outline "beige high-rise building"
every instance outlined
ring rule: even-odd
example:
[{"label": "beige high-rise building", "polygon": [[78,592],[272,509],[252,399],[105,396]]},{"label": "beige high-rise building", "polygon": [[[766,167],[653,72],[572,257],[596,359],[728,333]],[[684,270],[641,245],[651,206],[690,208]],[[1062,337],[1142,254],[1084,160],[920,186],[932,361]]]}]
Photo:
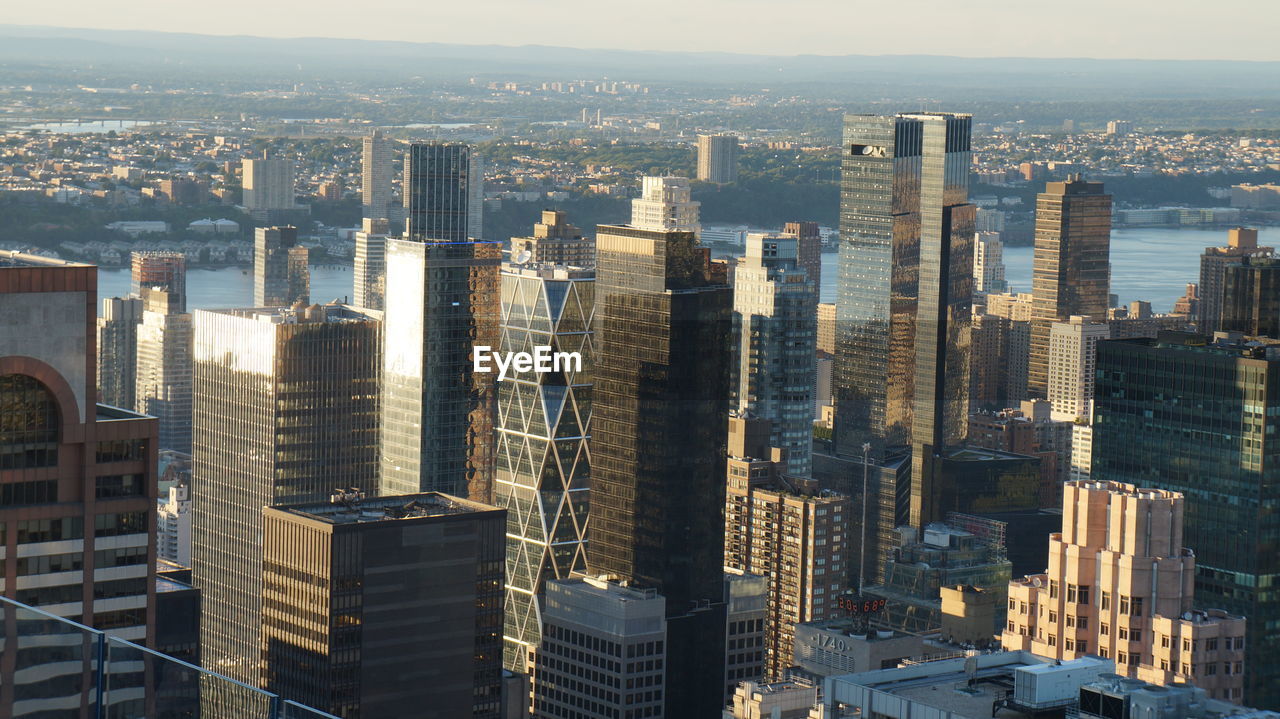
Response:
[{"label": "beige high-rise building", "polygon": [[393,180],[395,172],[392,141],[383,135],[380,129],[375,129],[362,140],[362,206],[363,218],[390,220],[393,204]]},{"label": "beige high-rise building", "polygon": [[698,156],[697,180],[721,184],[731,183],[737,180],[737,166],[739,147],[738,137],[731,135],[699,135],[697,144]]},{"label": "beige high-rise building", "polygon": [[985,309],[975,315],[972,340],[973,352],[972,369],[975,395],[971,395],[972,409],[980,409],[987,403],[990,409],[999,409],[1016,403],[1027,397],[1027,380],[1031,329],[1032,297],[1030,293],[987,294]]},{"label": "beige high-rise building", "polygon": [[1267,246],[1258,247],[1258,231],[1253,228],[1236,227],[1228,230],[1228,242],[1227,246],[1206,248],[1200,259],[1200,278],[1198,287],[1200,299],[1198,331],[1202,334],[1210,335],[1220,328],[1221,316],[1224,303],[1224,281],[1227,265],[1240,262],[1246,258],[1273,257],[1275,248]]},{"label": "beige high-rise building", "polygon": [[816,347],[817,351],[835,355],[836,314],[836,303],[818,303],[817,308],[817,338]]},{"label": "beige high-rise building", "polygon": [[159,448],[177,451],[186,454],[191,453],[192,391],[192,316],[180,310],[181,296],[165,289],[142,287],[143,313],[137,332],[135,411],[159,418]]},{"label": "beige high-rise building", "polygon": [[656,231],[682,231],[700,233],[701,229],[699,214],[700,202],[692,201],[689,180],[683,177],[643,177],[641,198],[632,199],[632,214],[630,226],[637,229]]},{"label": "beige high-rise building", "polygon": [[383,310],[385,306],[386,262],[386,240],[389,234],[389,222],[385,219],[373,219],[366,217],[362,222],[362,231],[355,233],[353,298],[355,307],[376,310]]},{"label": "beige high-rise building", "polygon": [[243,160],[242,167],[243,205],[248,211],[263,210],[280,210],[293,209],[296,203],[295,192],[295,171],[292,161],[284,159],[269,159],[264,154],[263,158]]},{"label": "beige high-rise building", "polygon": [[1048,383],[1047,399],[1051,402],[1053,418],[1057,420],[1070,421],[1088,421],[1088,410],[1093,398],[1095,354],[1097,340],[1110,338],[1110,326],[1103,322],[1090,322],[1089,318],[1076,315],[1065,322],[1055,322],[1051,327],[1048,360]]},{"label": "beige high-rise building", "polygon": [[1109,253],[1112,198],[1103,192],[1103,183],[1086,181],[1074,174],[1065,182],[1048,182],[1044,193],[1037,195],[1033,273],[1033,309],[1028,370],[1028,392],[1031,397],[1045,397],[1047,393],[1049,336],[1052,323],[1063,321],[1076,314],[1104,318],[1109,305],[1110,270]]},{"label": "beige high-rise building", "polygon": [[1239,702],[1242,698],[1245,619],[1217,610],[1193,610],[1196,564],[1194,550],[1183,546],[1183,494],[1172,491],[1140,488],[1117,482],[1079,481],[1064,486],[1062,531],[1050,535],[1048,571],[1009,582],[1008,619],[1001,638],[1006,650],[1024,650],[1066,661],[1093,654],[1114,660],[1117,673],[1157,684],[1187,682],[1205,689],[1211,697]]},{"label": "beige high-rise building", "polygon": [[834,618],[839,612],[837,600],[847,575],[848,552],[843,531],[852,505],[846,496],[819,490],[815,481],[784,476],[783,450],[767,447],[770,432],[768,420],[730,417],[729,457],[727,465],[727,494],[725,510],[725,566],[769,577],[765,640],[765,678],[781,678],[793,659],[794,624]]},{"label": "beige high-rise building", "polygon": [[589,267],[595,265],[595,243],[593,239],[583,237],[579,228],[568,222],[564,211],[552,210],[542,210],[541,222],[535,223],[532,237],[511,237],[511,261],[566,265],[578,267]]}]

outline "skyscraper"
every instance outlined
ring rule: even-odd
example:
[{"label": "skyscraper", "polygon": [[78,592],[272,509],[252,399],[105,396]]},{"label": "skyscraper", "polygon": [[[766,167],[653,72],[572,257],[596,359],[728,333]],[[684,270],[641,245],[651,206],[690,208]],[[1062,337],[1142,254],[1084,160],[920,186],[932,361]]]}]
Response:
[{"label": "skyscraper", "polygon": [[1098,342],[1094,414],[1092,478],[1181,493],[1185,498],[1184,541],[1196,559],[1195,588],[1197,608],[1219,608],[1248,619],[1244,700],[1257,707],[1280,709],[1280,598],[1262,588],[1274,586],[1280,573],[1280,555],[1272,548],[1280,531],[1280,514],[1271,509],[1280,499],[1280,444],[1276,427],[1280,418],[1280,356],[1275,345],[1225,339],[1209,343],[1200,335],[1161,331],[1159,337]]},{"label": "skyscraper", "polygon": [[697,142],[698,155],[697,180],[719,184],[736,182],[738,171],[738,155],[739,149],[738,136],[722,134],[720,135],[699,135]]},{"label": "skyscraper", "polygon": [[196,311],[194,322],[194,387],[193,564],[195,585],[202,591],[201,653],[206,667],[255,686],[260,683],[260,633],[262,625],[263,507],[276,504],[326,501],[335,488],[354,488],[373,493],[377,478],[379,322],[356,308],[338,305],[314,306],[304,309],[275,308]]},{"label": "skyscraper", "polygon": [[797,237],[797,260],[800,267],[805,270],[813,284],[817,293],[821,297],[822,273],[822,245],[818,222],[786,222],[782,233]]},{"label": "skyscraper", "polygon": [[595,242],[582,236],[580,229],[567,221],[565,212],[556,210],[542,210],[541,222],[535,223],[533,235],[529,237],[512,237],[511,242],[511,254],[513,258],[520,258],[522,252],[528,252],[527,262],[560,264],[582,267],[595,266]]},{"label": "skyscraper", "polygon": [[166,289],[144,286],[142,290],[142,319],[137,331],[137,349],[135,410],[159,419],[159,448],[190,454],[192,412],[191,315],[180,310],[183,297]]},{"label": "skyscraper", "polygon": [[136,367],[138,327],[142,317],[142,301],[139,297],[113,298],[103,298],[101,315],[97,320],[97,374],[101,401],[105,404],[125,408],[134,408],[136,399]]},{"label": "skyscraper", "polygon": [[133,297],[143,297],[142,289],[146,287],[165,289],[175,297],[175,310],[179,313],[186,312],[186,256],[176,252],[133,252],[131,256],[131,292]]},{"label": "skyscraper", "polygon": [[263,687],[282,696],[343,717],[498,719],[501,715],[501,652],[503,545],[503,512],[492,507],[436,493],[363,499],[356,493],[338,493],[334,501],[284,505],[263,509],[262,614]]},{"label": "skyscraper", "polygon": [[1008,284],[1005,279],[1005,268],[1002,258],[1003,243],[999,232],[976,232],[974,248],[974,290],[978,293],[1002,293],[1008,291]]},{"label": "skyscraper", "polygon": [[1196,552],[1184,546],[1183,497],[1179,492],[1141,488],[1120,482],[1071,482],[1064,487],[1062,532],[1049,535],[1049,566],[1045,573],[1014,579],[1009,586],[1007,623],[1000,638],[1006,650],[1024,650],[1064,661],[1092,655],[1115,659],[1116,673],[1157,684],[1190,683],[1206,689],[1212,698],[1240,702],[1246,619],[1217,610],[1193,612]]},{"label": "skyscraper", "polygon": [[1280,258],[1256,258],[1244,257],[1237,263],[1223,267],[1223,278],[1222,309],[1220,314],[1219,329],[1230,332],[1239,332],[1249,336],[1263,336],[1280,339]]},{"label": "skyscraper", "polygon": [[406,494],[433,490],[488,503],[492,501],[495,432],[494,374],[475,371],[472,361],[472,346],[498,346],[500,309],[499,287],[500,243],[479,241],[477,218],[482,190],[472,151],[466,144],[411,144],[406,160],[405,193],[407,235],[386,240],[386,290],[381,467],[381,494]]},{"label": "skyscraper", "polygon": [[502,269],[501,339],[498,349],[504,352],[528,352],[538,346],[550,347],[553,352],[580,352],[581,366],[562,372],[510,371],[498,384],[497,450],[495,504],[507,509],[505,666],[514,672],[530,672],[532,655],[541,643],[543,588],[547,580],[568,578],[571,572],[586,570],[586,538],[591,461],[588,446],[590,427],[593,348],[594,271],[542,264],[506,265]]},{"label": "skyscraper", "polygon": [[731,291],[692,231],[602,225],[598,228],[595,333],[597,353],[591,438],[592,476],[588,563],[593,572],[625,578],[636,586],[654,588],[666,598],[668,629],[668,684],[665,696],[666,717],[703,717],[718,711],[723,701],[724,604],[722,583],[725,428],[729,396]]},{"label": "skyscraper", "polygon": [[[13,252],[0,251],[0,524],[3,549],[4,596],[133,641],[154,642],[154,534],[157,420],[119,408],[97,404],[94,354],[97,267]],[[84,664],[55,662],[54,657],[65,658],[55,641],[20,641],[6,631],[3,660],[7,677],[27,666],[48,692],[64,687],[75,708]],[[50,707],[42,701],[23,702],[10,683],[0,697],[0,714],[16,716]]]},{"label": "skyscraper", "polygon": [[308,261],[308,250],[297,243],[297,228],[290,226],[278,227],[259,227],[255,231],[254,278],[254,307],[278,307],[291,306],[299,302],[307,305],[310,301],[310,277]]},{"label": "skyscraper", "polygon": [[922,113],[891,116],[849,115],[845,118],[841,197],[841,237],[837,302],[836,439],[838,452],[855,455],[865,441],[872,443],[874,456],[882,456],[886,447],[905,447],[915,441],[932,444],[962,438],[967,405],[968,369],[968,330],[972,282],[973,207],[967,203],[970,116]]},{"label": "skyscraper", "polygon": [[1104,322],[1092,322],[1082,316],[1073,316],[1064,322],[1054,322],[1051,326],[1048,354],[1047,397],[1051,404],[1054,419],[1090,423],[1089,413],[1094,395],[1096,345],[1098,341],[1110,338],[1110,326]]},{"label": "skyscraper", "polygon": [[839,611],[837,600],[844,586],[850,558],[845,533],[851,510],[849,497],[819,490],[814,480],[786,476],[783,453],[753,440],[753,435],[768,439],[768,419],[730,418],[729,458],[727,464],[727,497],[724,514],[725,532],[725,566],[767,577],[767,596],[765,619],[765,677],[777,681],[793,663],[794,624],[834,618]]},{"label": "skyscraper", "polygon": [[1096,320],[1105,319],[1109,303],[1110,271],[1109,252],[1112,197],[1103,192],[1103,183],[1086,181],[1074,174],[1065,182],[1048,182],[1045,191],[1037,196],[1033,274],[1033,309],[1028,370],[1028,392],[1031,397],[1045,397],[1047,392],[1049,336],[1052,323],[1066,321],[1073,315],[1091,316]]},{"label": "skyscraper", "polygon": [[632,201],[632,216],[630,226],[634,228],[655,231],[682,231],[697,234],[701,229],[699,218],[700,203],[691,200],[691,191],[687,177],[643,177],[641,197]]},{"label": "skyscraper", "polygon": [[243,206],[250,211],[290,210],[295,208],[296,203],[295,190],[295,169],[291,160],[283,159],[271,159],[264,154],[262,158],[246,159],[242,164]]},{"label": "skyscraper", "polygon": [[361,232],[355,233],[355,249],[353,259],[353,304],[358,307],[376,310],[384,310],[386,273],[385,245],[389,232],[388,220],[364,218]]},{"label": "skyscraper", "polygon": [[1247,257],[1265,258],[1274,255],[1274,247],[1258,247],[1257,230],[1253,228],[1236,227],[1228,230],[1228,245],[1221,247],[1207,247],[1200,258],[1200,279],[1198,285],[1200,300],[1198,331],[1209,336],[1218,329],[1224,302],[1224,291],[1225,267]]},{"label": "skyscraper", "polygon": [[362,139],[362,215],[364,219],[391,220],[392,192],[394,169],[392,141],[383,136],[381,129],[376,128]]},{"label": "skyscraper", "polygon": [[786,474],[798,477],[810,477],[812,464],[814,363],[816,334],[816,290],[797,263],[797,240],[791,236],[750,233],[747,238],[746,256],[739,261],[734,280],[734,332],[737,353],[734,377],[736,409],[769,420],[773,431],[770,445],[786,451],[783,461]]}]

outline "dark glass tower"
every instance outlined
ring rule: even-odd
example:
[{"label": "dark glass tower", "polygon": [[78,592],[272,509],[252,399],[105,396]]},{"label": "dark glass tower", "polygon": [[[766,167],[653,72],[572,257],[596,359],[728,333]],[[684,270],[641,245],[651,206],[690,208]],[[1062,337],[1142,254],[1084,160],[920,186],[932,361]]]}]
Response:
[{"label": "dark glass tower", "polygon": [[724,662],[723,535],[724,478],[730,367],[731,292],[722,273],[714,273],[707,250],[698,246],[695,232],[646,230],[625,226],[598,227],[595,331],[597,354],[591,438],[592,474],[588,564],[592,572],[626,579],[635,586],[655,589],[667,599],[668,631],[666,718],[714,715],[722,707]]},{"label": "dark glass tower", "polygon": [[1196,555],[1195,598],[1199,608],[1220,608],[1247,618],[1245,704],[1262,708],[1280,709],[1280,599],[1275,588],[1280,585],[1280,485],[1280,347],[1228,341],[1209,344],[1203,336],[1162,331],[1159,337],[1098,342],[1092,456],[1092,478],[1180,492],[1185,496],[1184,542]]},{"label": "dark glass tower", "polygon": [[385,359],[380,493],[408,494],[435,490],[484,502],[492,502],[494,454],[495,374],[472,371],[472,346],[498,346],[500,243],[479,241],[480,178],[471,148],[464,144],[411,144],[405,164],[406,235],[386,240]]},{"label": "dark glass tower", "polygon": [[1245,257],[1237,264],[1223,267],[1223,292],[1220,299],[1222,310],[1220,318],[1220,330],[1238,332],[1251,336],[1263,336],[1280,339],[1280,259]]},{"label": "dark glass tower", "polygon": [[1085,181],[1075,174],[1065,182],[1050,182],[1037,197],[1032,289],[1033,299],[1027,391],[1031,398],[1047,397],[1050,330],[1053,322],[1066,321],[1073,315],[1091,316],[1098,320],[1105,319],[1109,303],[1109,285],[1110,273],[1109,252],[1112,197],[1103,192],[1103,183]]},{"label": "dark glass tower", "polygon": [[255,230],[254,279],[254,307],[275,307],[290,306],[298,302],[309,303],[309,282],[308,249],[297,244],[297,228],[290,226],[278,227],[260,227]]}]

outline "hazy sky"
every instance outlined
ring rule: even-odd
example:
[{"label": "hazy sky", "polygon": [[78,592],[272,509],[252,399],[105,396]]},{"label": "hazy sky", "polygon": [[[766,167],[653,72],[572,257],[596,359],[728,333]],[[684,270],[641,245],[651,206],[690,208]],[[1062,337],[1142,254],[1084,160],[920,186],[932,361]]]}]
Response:
[{"label": "hazy sky", "polygon": [[935,54],[990,57],[1004,56],[1280,60],[1280,45],[1273,34],[1280,23],[1279,0],[1000,0],[218,0],[209,4],[180,0],[62,0],[55,2],[4,1],[3,23],[289,37],[306,36],[515,45],[531,44],[648,50],[711,50],[771,54]]}]

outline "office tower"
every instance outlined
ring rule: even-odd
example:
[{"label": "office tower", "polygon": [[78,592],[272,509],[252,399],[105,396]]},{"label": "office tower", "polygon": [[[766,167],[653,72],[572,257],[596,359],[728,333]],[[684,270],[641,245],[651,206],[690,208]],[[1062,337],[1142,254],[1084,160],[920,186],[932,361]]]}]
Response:
[{"label": "office tower", "polygon": [[972,281],[973,207],[967,203],[970,117],[956,114],[902,114],[895,116],[846,115],[842,169],[839,286],[837,298],[836,445],[841,454],[857,454],[864,442],[871,442],[875,458],[883,457],[886,447],[904,447],[914,442],[936,445],[962,438],[968,382],[967,339]]},{"label": "office tower", "polygon": [[192,430],[192,345],[191,314],[180,311],[183,301],[181,295],[162,289],[143,287],[142,318],[137,330],[137,350],[135,411],[159,419],[159,449],[191,454]]},{"label": "office tower", "polygon": [[307,248],[298,244],[297,228],[290,226],[278,227],[258,227],[255,231],[254,278],[254,306],[263,308],[292,306],[296,303],[308,304],[310,300],[310,278]]},{"label": "office tower", "polygon": [[699,135],[697,141],[698,158],[697,165],[697,179],[701,181],[722,184],[736,182],[739,146],[737,136],[723,135]]},{"label": "office tower", "polygon": [[782,233],[794,236],[797,240],[797,261],[801,268],[805,270],[813,284],[820,297],[822,282],[822,242],[818,224],[814,222],[786,222]]},{"label": "office tower", "polygon": [[246,159],[242,162],[242,178],[243,198],[242,203],[245,209],[251,211],[292,210],[296,206],[294,169],[293,161],[286,159],[270,159],[265,152],[262,158]]},{"label": "office tower", "polygon": [[782,679],[793,658],[794,624],[833,618],[838,614],[837,597],[845,584],[850,554],[843,535],[852,508],[848,497],[819,489],[815,481],[786,476],[785,453],[756,439],[768,440],[769,420],[730,417],[729,458],[727,462],[727,494],[724,515],[725,567],[767,576],[768,596],[765,624],[765,677],[771,680]]},{"label": "office tower", "polygon": [[739,261],[734,280],[734,336],[737,346],[734,388],[737,410],[770,420],[773,433],[770,445],[785,450],[783,462],[786,475],[808,477],[811,473],[813,397],[816,323],[816,290],[796,261],[796,239],[790,236],[749,233],[746,243],[746,256]]},{"label": "office tower", "polygon": [[389,223],[384,219],[376,219],[364,218],[361,231],[355,233],[355,247],[353,261],[353,304],[357,307],[375,310],[383,310],[385,303],[385,285],[386,277],[385,246],[389,231]]},{"label": "office tower", "polygon": [[980,232],[989,232],[1004,233],[1006,225],[1006,212],[997,209],[978,207],[975,212],[975,231]]},{"label": "office tower", "polygon": [[1045,397],[1047,392],[1049,336],[1052,323],[1066,321],[1073,315],[1089,316],[1097,320],[1105,318],[1109,307],[1111,196],[1103,193],[1103,183],[1086,181],[1073,174],[1066,182],[1050,182],[1037,197],[1033,270],[1033,305],[1028,373],[1028,392],[1030,397]]},{"label": "office tower", "polygon": [[203,594],[202,653],[206,667],[255,686],[260,682],[260,629],[262,625],[262,508],[268,505],[324,501],[336,487],[373,491],[377,480],[379,322],[358,309],[339,305],[313,306],[303,309],[273,308],[196,311],[194,319],[194,372],[193,579]]},{"label": "office tower", "polygon": [[816,351],[834,355],[836,346],[836,303],[818,303],[817,308],[817,330]]},{"label": "office tower", "polygon": [[97,319],[97,370],[99,397],[102,403],[116,407],[131,408],[135,406],[136,396],[136,367],[138,326],[142,317],[142,300],[137,297],[102,299],[102,314]]},{"label": "office tower", "polygon": [[501,648],[504,512],[493,507],[436,493],[363,499],[358,492],[338,492],[331,502],[311,502],[268,507],[262,510],[262,651],[264,689],[342,717],[499,719],[501,700]]},{"label": "office tower", "polygon": [[497,451],[494,504],[507,509],[507,569],[504,642],[504,666],[514,672],[529,673],[533,654],[541,643],[543,585],[547,580],[568,578],[571,572],[586,570],[586,538],[591,461],[587,446],[590,432],[593,346],[594,271],[546,264],[506,265],[502,268],[501,338],[497,350],[504,353],[532,352],[534,347],[549,347],[551,352],[579,352],[580,365],[549,373],[511,369],[497,384]]},{"label": "office tower", "polygon": [[1238,332],[1248,336],[1263,336],[1280,339],[1280,259],[1271,258],[1255,259],[1245,257],[1237,264],[1227,265],[1224,269],[1224,279],[1219,329],[1229,332]]},{"label": "office tower", "polygon": [[[124,409],[96,404],[95,347],[97,267],[13,252],[0,252],[0,524],[5,554],[3,596],[129,640],[153,642],[155,617],[149,609],[153,596],[155,549],[154,522],[157,421]],[[7,673],[23,666],[51,662],[58,649],[54,644],[20,641],[7,632],[2,659]],[[62,675],[56,665],[28,668],[50,689],[60,681],[73,694],[85,668],[74,661]],[[5,691],[0,692],[0,714],[16,716],[24,713],[7,675]]]},{"label": "office tower", "polygon": [[1060,420],[1089,422],[1088,411],[1094,396],[1094,378],[1096,347],[1098,341],[1110,338],[1110,326],[1104,322],[1091,322],[1088,317],[1071,316],[1067,321],[1052,323],[1048,350],[1047,397],[1052,406],[1053,417]]},{"label": "office tower", "polygon": [[1245,258],[1266,258],[1274,255],[1274,247],[1258,247],[1257,230],[1253,228],[1236,227],[1228,230],[1228,242],[1226,246],[1205,248],[1200,260],[1199,292],[1201,301],[1197,328],[1200,333],[1210,335],[1220,328],[1220,319],[1224,304],[1225,270],[1227,265],[1238,263]]},{"label": "office tower", "polygon": [[598,228],[595,327],[596,366],[591,440],[592,476],[588,563],[592,571],[624,578],[636,586],[653,588],[665,597],[671,652],[665,716],[705,716],[721,707],[725,615],[722,597],[725,420],[728,412],[732,294],[693,232],[603,225]]},{"label": "office tower", "polygon": [[[829,422],[832,408],[833,386],[834,358],[824,353],[819,353],[816,359],[813,392],[813,416],[815,422],[822,421],[827,428],[831,426]],[[824,411],[828,417],[824,418]]]},{"label": "office tower", "polygon": [[1045,572],[1009,582],[1008,614],[1001,638],[1005,649],[1024,650],[1065,661],[1091,655],[1114,659],[1117,673],[1157,684],[1190,683],[1206,689],[1212,698],[1240,701],[1244,679],[1239,670],[1244,656],[1245,618],[1218,612],[1192,612],[1197,552],[1184,546],[1183,495],[1175,491],[1142,488],[1121,482],[1072,482],[1064,487],[1062,531],[1049,536],[1049,566]]},{"label": "office tower", "polygon": [[[1005,317],[989,314],[983,305],[974,305],[971,323],[971,366],[970,411],[995,411],[1015,403],[1011,381],[1011,341],[1016,331],[1011,320]],[[1022,384],[1025,385],[1025,371],[1022,375]]]},{"label": "office tower", "polygon": [[[897,666],[905,659],[917,659],[926,656],[924,638],[890,630],[866,631],[868,616],[862,612],[863,604],[854,604],[846,616],[831,620],[801,624],[796,627],[795,666],[790,673],[792,677],[799,677],[811,680],[820,686],[824,678]],[[868,604],[869,609],[877,605]]]},{"label": "office tower", "polygon": [[186,256],[175,252],[132,252],[131,257],[131,294],[135,297],[142,297],[144,287],[165,289],[176,297],[176,311],[182,313],[187,311],[186,294]]},{"label": "office tower", "polygon": [[689,181],[686,177],[644,177],[642,181],[642,192],[640,198],[632,200],[632,216],[630,226],[637,229],[659,232],[665,231],[700,232],[699,212],[700,202],[692,201]]},{"label": "office tower", "polygon": [[380,493],[409,494],[425,491],[439,491],[488,503],[492,501],[495,440],[494,374],[473,369],[472,347],[499,345],[501,244],[477,240],[481,195],[479,171],[470,147],[459,144],[413,144],[406,157],[405,198],[407,235],[386,240],[386,308]]},{"label": "office tower", "polygon": [[979,293],[1003,293],[1008,291],[1008,284],[1005,279],[1005,268],[1002,257],[1003,246],[999,232],[979,232],[975,234],[973,271],[974,277],[974,292]]},{"label": "office tower", "polygon": [[[547,582],[543,635],[534,676],[533,709],[534,719],[552,719],[562,717],[666,717],[687,715],[682,711],[673,714],[664,710],[670,682],[680,679],[673,675],[670,662],[674,657],[667,637],[666,600],[655,589],[632,587],[608,579],[585,576]],[[718,700],[721,695],[719,680],[712,686]]]},{"label": "office tower", "polygon": [[191,567],[191,541],[192,523],[190,486],[185,483],[179,483],[169,488],[166,499],[158,503],[157,514],[157,555],[159,559],[169,561],[185,567]]},{"label": "office tower", "polygon": [[403,202],[406,218],[404,238],[420,241],[446,241],[460,242],[482,239],[483,195],[483,164],[479,155],[470,146],[454,143],[414,143],[409,145],[404,161],[404,193]]},{"label": "office tower", "polygon": [[974,413],[969,418],[968,441],[972,446],[1038,458],[1041,478],[1042,506],[1053,506],[1060,502],[1060,487],[1070,476],[1073,448],[1072,443],[1074,422],[1055,419],[1050,410],[1050,403],[1046,400],[1024,400],[1018,408],[1007,408],[1002,411]]},{"label": "office tower", "polygon": [[541,222],[535,223],[532,237],[511,237],[511,257],[515,260],[522,259],[526,262],[559,264],[582,267],[595,266],[595,242],[582,236],[580,229],[566,221],[566,212],[555,210],[542,210]]},{"label": "office tower", "polygon": [[1248,619],[1245,699],[1255,706],[1280,708],[1280,599],[1258,588],[1271,586],[1280,572],[1280,555],[1271,549],[1273,537],[1280,535],[1280,515],[1270,509],[1278,495],[1275,428],[1280,404],[1280,364],[1275,347],[1226,338],[1208,344],[1201,335],[1162,331],[1160,337],[1099,342],[1097,352],[1092,469],[1092,478],[1181,493],[1185,498],[1184,544],[1195,553],[1195,591],[1199,608],[1219,608]]},{"label": "office tower", "polygon": [[769,597],[769,578],[726,566],[724,570],[726,615],[726,647],[724,681],[726,702],[731,699],[738,684],[744,681],[760,681],[765,675],[766,626]]},{"label": "office tower", "polygon": [[376,128],[362,139],[362,215],[364,219],[391,220],[394,168],[392,140],[384,136],[381,130]]}]

